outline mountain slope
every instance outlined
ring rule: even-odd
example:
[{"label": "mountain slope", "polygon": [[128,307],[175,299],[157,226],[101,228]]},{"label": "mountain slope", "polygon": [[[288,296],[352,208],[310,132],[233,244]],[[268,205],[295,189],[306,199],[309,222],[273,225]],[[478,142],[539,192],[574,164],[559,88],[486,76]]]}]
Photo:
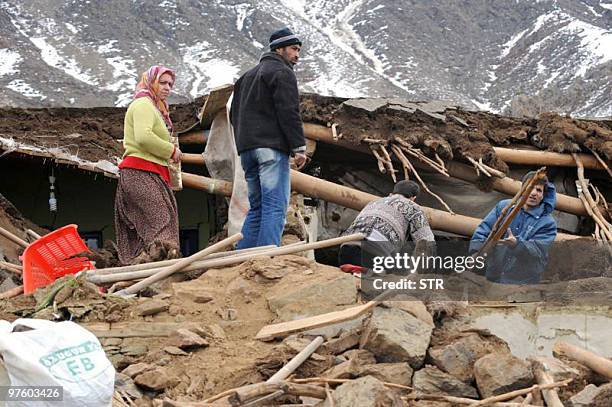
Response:
[{"label": "mountain slope", "polygon": [[140,0],[70,1],[26,0],[19,2],[0,0],[0,104],[24,106],[52,105],[71,106],[126,105],[140,73],[153,63],[162,63],[176,69],[178,75],[174,101],[184,101],[205,93],[213,87],[230,82],[255,63],[264,50],[270,32],[287,24],[304,39],[304,51],[297,72],[302,90],[346,97],[369,96],[394,96],[415,99],[445,99],[470,107],[517,114],[532,114],[542,110],[557,110],[583,116],[612,116],[612,0],[511,0],[468,0],[460,2],[445,0],[342,0],[218,1]]}]

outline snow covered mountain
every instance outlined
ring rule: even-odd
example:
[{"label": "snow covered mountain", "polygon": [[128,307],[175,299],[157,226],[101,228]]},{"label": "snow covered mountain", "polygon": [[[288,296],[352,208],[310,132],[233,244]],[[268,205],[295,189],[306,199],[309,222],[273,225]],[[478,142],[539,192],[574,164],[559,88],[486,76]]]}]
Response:
[{"label": "snow covered mountain", "polygon": [[128,103],[140,73],[153,63],[162,63],[178,70],[174,101],[184,101],[205,93],[213,87],[233,81],[256,62],[265,49],[270,31],[287,25],[304,38],[304,51],[297,72],[302,90],[337,96],[391,96],[415,99],[446,99],[469,107],[516,114],[533,114],[543,110],[555,110],[583,116],[612,116],[612,0],[275,0],[72,0],[0,0],[0,105],[31,106],[81,106],[124,105]]}]

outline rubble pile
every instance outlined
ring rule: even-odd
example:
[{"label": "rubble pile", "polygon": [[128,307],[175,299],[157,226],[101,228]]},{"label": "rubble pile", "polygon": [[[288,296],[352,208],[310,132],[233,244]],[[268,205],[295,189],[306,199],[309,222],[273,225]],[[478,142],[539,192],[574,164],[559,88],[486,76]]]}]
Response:
[{"label": "rubble pile", "polygon": [[[470,326],[470,308],[466,303],[444,302],[423,303],[406,297],[384,300],[370,312],[354,319],[267,341],[256,340],[255,336],[262,327],[277,321],[289,321],[354,307],[360,303],[359,279],[336,268],[320,264],[301,256],[287,255],[274,258],[259,256],[237,266],[209,270],[192,281],[179,274],[154,285],[141,298],[121,298],[106,294],[80,276],[67,276],[29,296],[21,296],[1,302],[2,318],[11,321],[21,317],[76,321],[97,335],[108,357],[116,368],[116,405],[152,406],[156,405],[195,406],[213,402],[219,405],[243,404],[274,394],[264,405],[298,404],[328,406],[422,406],[449,407],[525,389],[521,396],[502,400],[521,404],[538,382],[536,371],[545,371],[551,377],[560,400],[570,406],[607,406],[612,396],[611,377],[603,377],[584,365],[566,358],[535,357],[525,360],[513,355],[505,341],[487,331]],[[284,381],[274,384],[265,382],[320,335],[324,342]]]}]

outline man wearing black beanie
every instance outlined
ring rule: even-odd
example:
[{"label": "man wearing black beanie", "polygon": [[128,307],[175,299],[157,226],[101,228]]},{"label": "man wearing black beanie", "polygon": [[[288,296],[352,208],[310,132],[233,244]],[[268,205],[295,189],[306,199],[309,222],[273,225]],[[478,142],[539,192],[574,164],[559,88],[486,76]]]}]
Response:
[{"label": "man wearing black beanie", "polygon": [[299,109],[299,96],[297,82],[293,67],[298,61],[302,43],[296,35],[287,27],[272,33],[269,43],[270,51],[263,54],[258,65],[248,71],[240,77],[234,86],[234,91],[230,114],[230,119],[234,129],[237,149],[246,178],[250,208],[242,228],[243,239],[237,244],[239,249],[273,244],[279,246],[285,222],[290,190],[290,173],[289,158],[292,154],[296,165],[300,170],[306,162],[304,134]]}]

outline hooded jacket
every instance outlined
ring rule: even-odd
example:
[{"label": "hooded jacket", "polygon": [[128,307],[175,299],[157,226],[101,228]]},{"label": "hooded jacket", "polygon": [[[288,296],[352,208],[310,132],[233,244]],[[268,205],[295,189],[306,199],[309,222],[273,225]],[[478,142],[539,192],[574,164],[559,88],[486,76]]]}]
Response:
[{"label": "hooded jacket", "polygon": [[[548,182],[543,199],[538,207],[527,211],[524,206],[512,221],[509,226],[517,240],[517,244],[514,248],[502,245],[495,246],[488,256],[486,276],[489,280],[506,284],[537,284],[548,262],[548,248],[555,238],[557,233],[557,225],[552,215],[556,202],[556,192],[554,184]],[[500,215],[503,209],[511,200],[507,199],[499,202],[483,220],[477,228],[471,239],[469,251],[474,252],[480,249],[489,235],[495,222]]]},{"label": "hooded jacket", "polygon": [[231,106],[230,118],[234,131],[238,153],[251,149],[264,147],[276,149],[288,154],[306,149],[303,130],[299,109],[299,95],[296,77],[290,64],[275,52],[267,52],[262,55],[259,64],[240,77],[234,86],[234,94]]}]

